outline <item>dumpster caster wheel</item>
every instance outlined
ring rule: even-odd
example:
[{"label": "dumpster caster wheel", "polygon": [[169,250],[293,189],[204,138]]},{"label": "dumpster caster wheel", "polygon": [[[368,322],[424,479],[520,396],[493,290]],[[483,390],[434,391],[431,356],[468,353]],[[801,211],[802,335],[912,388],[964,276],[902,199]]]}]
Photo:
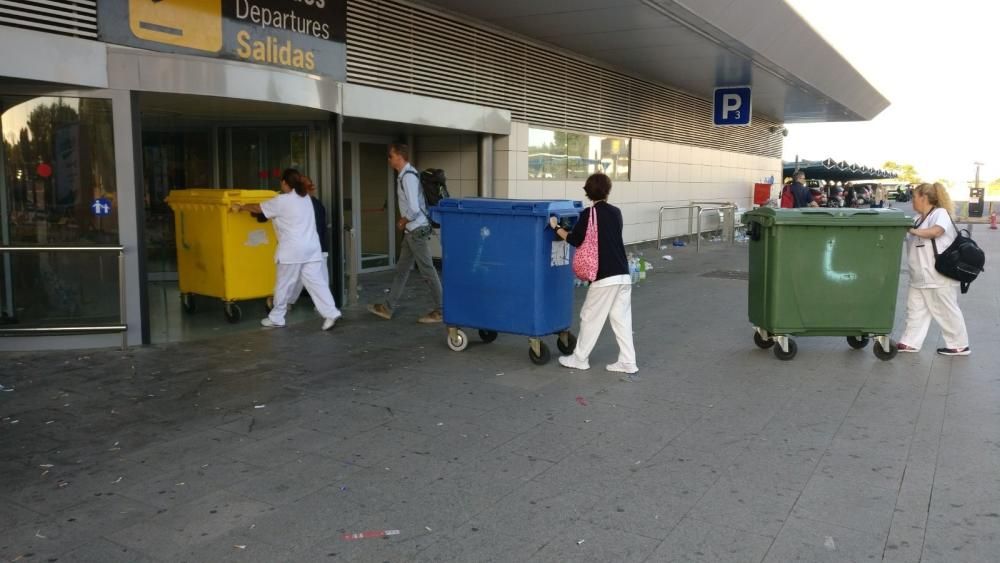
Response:
[{"label": "dumpster caster wheel", "polygon": [[[557,346],[560,352],[565,355],[569,355],[574,353],[577,342],[576,336],[568,330],[567,332],[561,333],[557,339]],[[565,344],[563,340],[565,337]]]},{"label": "dumpster caster wheel", "polygon": [[753,338],[755,345],[762,349],[769,349],[775,345],[775,341],[769,338],[767,339],[763,338],[760,333],[755,331]]},{"label": "dumpster caster wheel", "polygon": [[273,296],[268,296],[265,301],[265,309],[267,313],[271,313],[270,312],[273,308]]},{"label": "dumpster caster wheel", "polygon": [[224,310],[224,314],[227,321],[232,324],[235,324],[240,322],[242,318],[242,312],[239,306],[235,304],[227,304]]},{"label": "dumpster caster wheel", "polygon": [[870,341],[868,337],[862,337],[848,336],[847,341],[849,345],[852,349],[858,350],[863,349],[868,345]]},{"label": "dumpster caster wheel", "polygon": [[180,299],[183,311],[189,314],[193,314],[197,309],[193,295],[189,294],[182,294]]},{"label": "dumpster caster wheel", "polygon": [[465,332],[460,329],[456,329],[452,330],[449,330],[449,334],[447,339],[447,343],[450,349],[457,352],[463,351],[468,345],[468,338]]},{"label": "dumpster caster wheel", "polygon": [[797,352],[797,345],[794,340],[788,338],[788,352],[786,353],[780,345],[774,347],[774,354],[779,360],[786,361],[792,360],[796,356]]},{"label": "dumpster caster wheel", "polygon": [[495,331],[485,330],[479,330],[479,336],[481,340],[485,343],[490,343],[496,340],[499,334]]},{"label": "dumpster caster wheel", "polygon": [[876,341],[873,347],[873,352],[878,359],[884,361],[888,361],[894,358],[898,353],[896,342],[890,340],[889,351],[885,350],[880,342]]},{"label": "dumpster caster wheel", "polygon": [[539,340],[538,345],[538,352],[537,356],[533,346],[529,346],[529,357],[534,364],[539,365],[545,365],[550,359],[550,352],[545,342]]}]

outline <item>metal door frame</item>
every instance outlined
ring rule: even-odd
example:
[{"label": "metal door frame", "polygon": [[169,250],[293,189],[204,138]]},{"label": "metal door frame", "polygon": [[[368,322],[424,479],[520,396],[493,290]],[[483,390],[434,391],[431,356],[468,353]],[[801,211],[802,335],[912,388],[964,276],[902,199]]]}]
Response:
[{"label": "metal door frame", "polygon": [[384,266],[365,268],[361,258],[362,243],[361,218],[361,209],[359,205],[361,195],[360,176],[360,160],[359,145],[363,143],[388,145],[393,142],[392,137],[387,136],[345,133],[341,142],[351,146],[350,155],[345,155],[345,159],[350,158],[352,174],[352,178],[344,178],[345,186],[350,186],[352,203],[351,217],[353,226],[357,235],[354,242],[353,254],[358,262],[357,266],[360,273],[367,273],[383,271],[394,269],[397,261],[395,222],[396,195],[395,184],[395,176],[390,166],[386,162],[387,184],[387,194],[388,210],[386,227],[389,241],[388,258],[388,264]]}]

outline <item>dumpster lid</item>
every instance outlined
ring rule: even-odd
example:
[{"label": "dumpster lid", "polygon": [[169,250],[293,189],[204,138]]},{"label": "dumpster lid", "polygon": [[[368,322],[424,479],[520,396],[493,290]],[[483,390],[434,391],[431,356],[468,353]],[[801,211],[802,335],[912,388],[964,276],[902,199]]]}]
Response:
[{"label": "dumpster lid", "polygon": [[902,210],[896,209],[864,208],[860,209],[848,208],[812,208],[778,209],[767,207],[761,207],[742,214],[744,223],[756,222],[766,226],[777,225],[830,226],[842,225],[884,227],[912,227],[912,218],[907,216]]},{"label": "dumpster lid", "polygon": [[440,213],[476,213],[522,215],[542,216],[570,214],[577,215],[581,212],[583,206],[580,201],[564,200],[531,200],[480,198],[466,198],[460,199],[448,198],[440,201],[434,210]]},{"label": "dumpster lid", "polygon": [[196,188],[190,189],[171,190],[165,200],[170,204],[230,205],[234,203],[258,203],[269,200],[279,194],[271,190],[248,189]]}]

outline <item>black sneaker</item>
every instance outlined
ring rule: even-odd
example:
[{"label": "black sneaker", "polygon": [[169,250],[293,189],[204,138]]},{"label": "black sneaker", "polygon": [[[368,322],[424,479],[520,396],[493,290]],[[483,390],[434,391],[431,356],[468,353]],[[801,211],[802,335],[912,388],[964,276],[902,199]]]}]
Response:
[{"label": "black sneaker", "polygon": [[941,348],[937,349],[937,353],[941,355],[950,356],[967,356],[971,354],[970,347],[967,347],[955,349],[949,348]]}]

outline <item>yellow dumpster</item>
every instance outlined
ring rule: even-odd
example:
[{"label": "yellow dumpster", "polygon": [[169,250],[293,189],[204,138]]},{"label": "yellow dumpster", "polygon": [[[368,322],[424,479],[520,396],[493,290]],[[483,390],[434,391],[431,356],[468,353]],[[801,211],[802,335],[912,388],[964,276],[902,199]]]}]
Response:
[{"label": "yellow dumpster", "polygon": [[248,213],[233,212],[233,204],[261,203],[276,196],[275,191],[263,190],[186,189],[170,191],[167,201],[174,213],[177,253],[177,263],[182,306],[186,312],[194,312],[193,294],[217,298],[223,301],[226,320],[232,323],[240,322],[242,314],[236,301],[264,298],[272,294],[276,277],[275,256],[276,239],[271,222],[262,223]]}]

